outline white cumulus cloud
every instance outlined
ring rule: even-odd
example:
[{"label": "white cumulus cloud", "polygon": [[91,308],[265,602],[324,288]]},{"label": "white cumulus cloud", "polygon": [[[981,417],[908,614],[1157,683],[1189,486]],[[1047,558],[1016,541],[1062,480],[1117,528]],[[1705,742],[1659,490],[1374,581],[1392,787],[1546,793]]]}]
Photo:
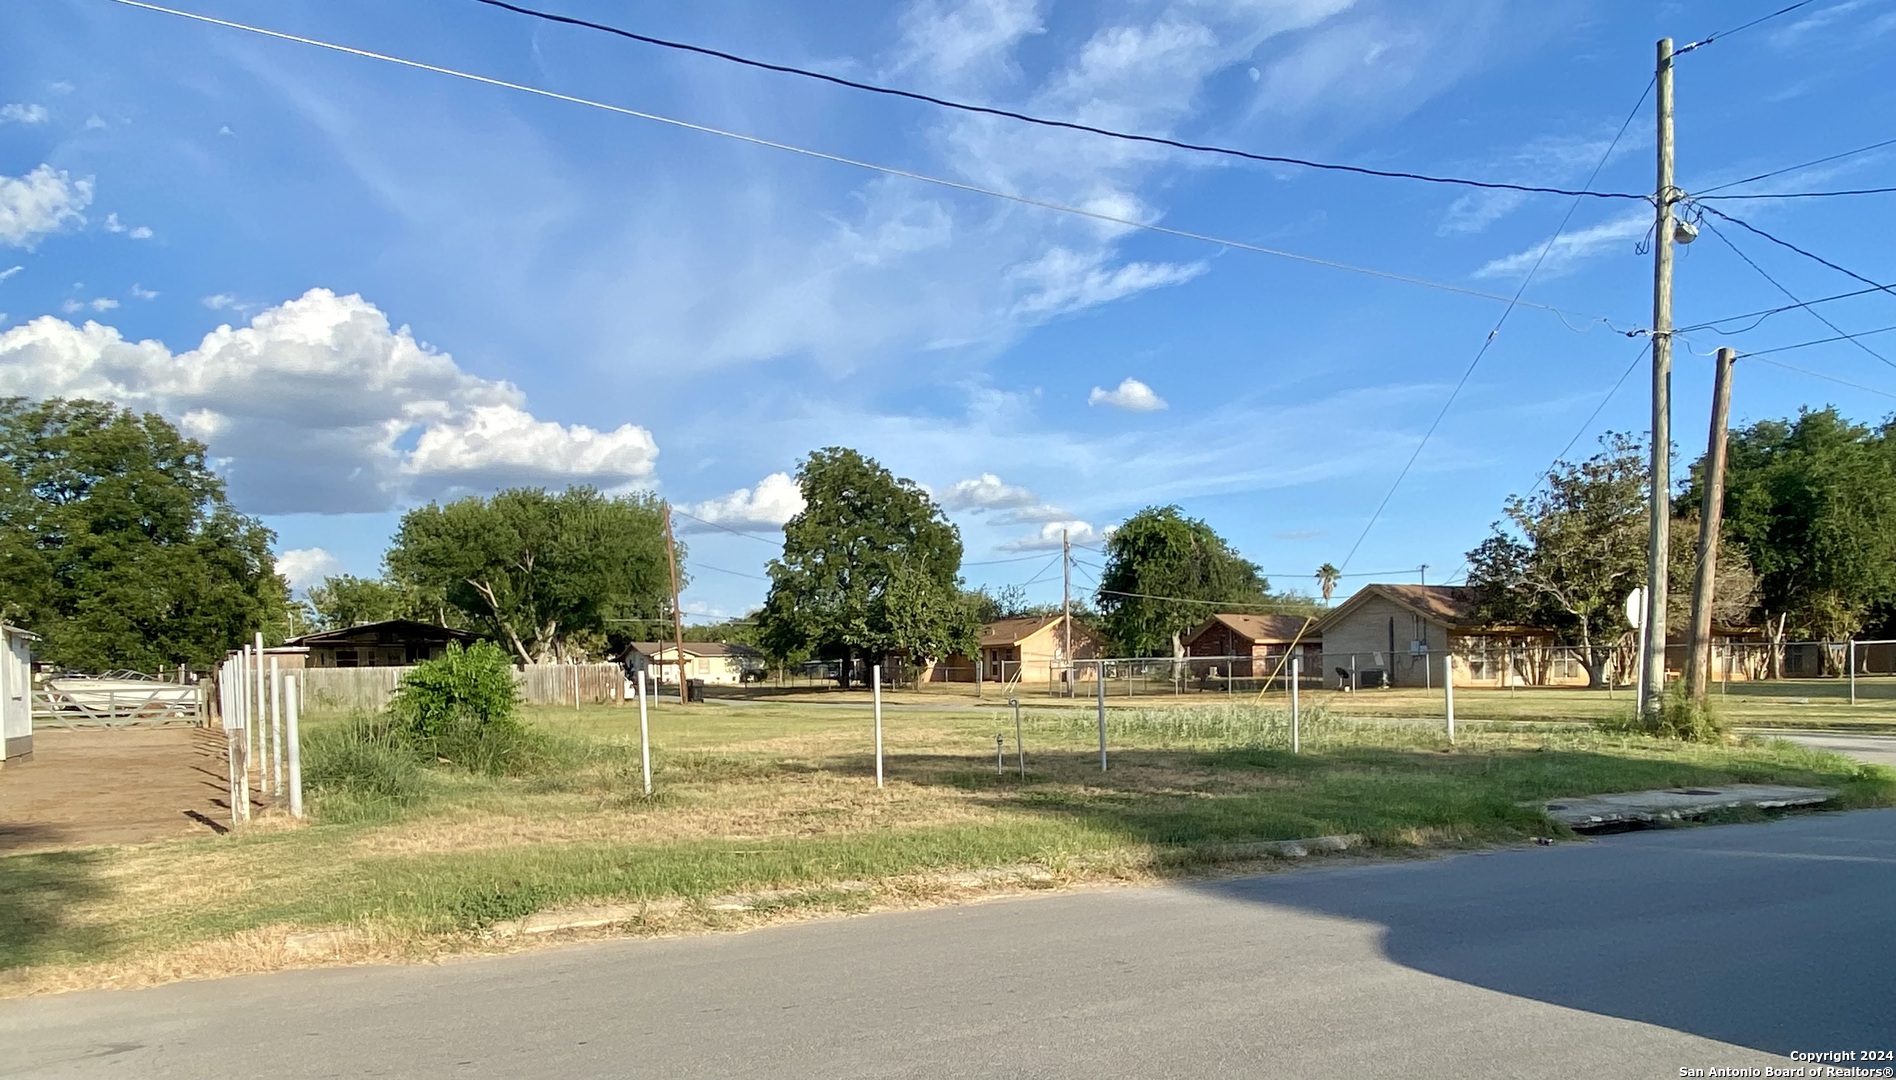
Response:
[{"label": "white cumulus cloud", "polygon": [[219,326],[190,351],[174,353],[159,341],[127,341],[115,329],[89,321],[79,327],[48,315],[0,333],[0,394],[99,398],[172,416],[220,461],[239,505],[256,513],[384,511],[421,499],[504,486],[588,484],[615,490],[650,482],[658,450],[649,431],[628,423],[608,431],[538,419],[527,411],[525,395],[511,384],[462,371],[451,356],[417,342],[406,327],[392,328],[386,315],[362,297],[317,289],[256,315],[246,327]]},{"label": "white cumulus cloud", "polygon": [[95,312],[102,312],[118,308],[120,306],[117,300],[106,297],[100,297],[89,301],[82,301],[75,299],[68,299],[61,303],[61,310],[66,313],[71,314],[89,309]]},{"label": "white cumulus cloud", "polygon": [[9,122],[36,125],[46,122],[50,117],[50,113],[43,105],[11,103],[0,107],[0,122]]},{"label": "white cumulus cloud", "polygon": [[134,282],[129,291],[130,295],[135,299],[144,300],[151,300],[156,298],[160,295],[158,291],[147,289]]},{"label": "white cumulus cloud", "polygon": [[0,176],[0,244],[32,250],[41,238],[59,231],[70,223],[84,223],[82,211],[92,202],[93,182],[89,179],[72,179],[67,172],[43,164],[21,177]]},{"label": "white cumulus cloud", "polygon": [[1063,532],[1068,542],[1078,545],[1092,544],[1101,537],[1091,524],[1082,520],[1046,522],[1038,531],[1018,538],[1000,546],[1000,550],[1016,552],[1055,551],[1062,549]]},{"label": "white cumulus cloud", "polygon": [[276,572],[286,579],[293,592],[301,592],[313,585],[320,584],[324,578],[342,574],[345,569],[342,561],[322,547],[285,550],[276,559]]},{"label": "white cumulus cloud", "polygon": [[718,526],[745,531],[767,531],[781,527],[805,508],[806,503],[796,482],[788,473],[778,472],[765,477],[753,488],[741,488],[725,496],[688,507],[685,512],[707,524],[687,519],[680,526],[683,532],[701,531]]},{"label": "white cumulus cloud", "polygon": [[950,510],[968,510],[1011,509],[1035,506],[1039,500],[1033,492],[1024,487],[1007,484],[995,473],[982,473],[979,477],[960,481],[952,485],[941,499],[943,507]]},{"label": "white cumulus cloud", "polygon": [[1088,406],[1101,404],[1133,411],[1151,411],[1167,409],[1168,405],[1148,385],[1137,379],[1128,377],[1116,388],[1109,391],[1097,386],[1092,389],[1088,397]]}]

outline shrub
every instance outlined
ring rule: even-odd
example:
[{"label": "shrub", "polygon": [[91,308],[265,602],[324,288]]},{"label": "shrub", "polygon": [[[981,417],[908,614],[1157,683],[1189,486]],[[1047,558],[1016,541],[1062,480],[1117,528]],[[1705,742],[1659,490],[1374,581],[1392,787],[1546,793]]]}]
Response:
[{"label": "shrub", "polygon": [[382,817],[418,802],[424,792],[424,778],[412,744],[379,719],[356,717],[341,724],[313,729],[302,736],[303,775],[317,816],[333,820],[356,820]]},{"label": "shrub", "polygon": [[1675,684],[1666,690],[1663,708],[1655,715],[1638,716],[1630,710],[1618,712],[1594,724],[1597,729],[1610,734],[1641,734],[1690,742],[1717,743],[1726,740],[1727,727],[1711,702],[1700,704],[1687,698],[1682,684]]},{"label": "shrub", "polygon": [[389,702],[388,715],[392,731],[410,743],[423,760],[443,761],[480,773],[499,774],[523,771],[544,756],[543,740],[523,725],[517,715],[519,701],[509,656],[491,643],[481,642],[465,649],[453,644],[442,657],[419,664],[405,676]]}]

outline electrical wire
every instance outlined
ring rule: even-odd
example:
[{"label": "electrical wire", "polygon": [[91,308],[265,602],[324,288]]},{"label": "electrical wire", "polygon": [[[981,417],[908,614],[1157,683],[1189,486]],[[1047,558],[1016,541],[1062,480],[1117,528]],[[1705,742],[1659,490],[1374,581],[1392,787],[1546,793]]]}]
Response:
[{"label": "electrical wire", "polygon": [[975,561],[964,561],[960,565],[964,567],[969,566],[977,566],[996,565],[1037,560],[1042,556],[1037,554],[1026,555],[1009,558]]},{"label": "electrical wire", "polygon": [[1063,553],[1056,553],[1038,573],[1032,578],[1018,586],[1023,589],[1040,581],[1051,570],[1053,566],[1061,560]]},{"label": "electrical wire", "polygon": [[1820,372],[1788,364],[1756,353],[1742,355],[1740,359],[1755,360],[1790,371],[1835,383],[1858,390],[1884,397],[1896,399],[1896,394],[1839,378]]},{"label": "electrical wire", "polygon": [[745,531],[691,514],[672,505],[670,509],[673,514],[712,528],[774,546],[778,546],[778,541],[768,539],[757,534]]},{"label": "electrical wire", "polygon": [[1158,595],[1099,588],[1095,591],[1103,595],[1202,605],[1217,608],[1235,608],[1258,609],[1267,613],[1310,615],[1307,610],[1281,610],[1287,608],[1298,608],[1299,605],[1283,602],[1263,602],[1218,601]]},{"label": "electrical wire", "polygon": [[[1896,285],[1879,284],[1869,288],[1856,290],[1824,297],[1802,303],[1792,304],[1706,321],[1675,329],[1675,336],[1707,329],[1718,329],[1721,334],[1732,334],[1747,333],[1754,330],[1772,315],[1879,292],[1890,292],[1896,295]],[[1718,324],[1756,318],[1752,325],[1741,330],[1723,330]]]},{"label": "electrical wire", "polygon": [[1812,260],[1853,279],[1882,291],[1890,291],[1896,296],[1896,291],[1813,253],[1769,233],[1745,221],[1711,207],[1701,207],[1704,211],[1776,244]]},{"label": "electrical wire", "polygon": [[1817,191],[1723,195],[1712,195],[1704,197],[1709,201],[1761,200],[1785,200],[1844,197],[1896,193],[1896,186]]},{"label": "electrical wire", "polygon": [[491,77],[148,3],[143,0],[109,0],[117,4],[406,67],[601,110],[807,157],[1060,213],[1220,247],[1251,252],[1355,274],[1566,315],[1611,326],[1608,318],[1465,287],[1288,251],[987,188],[968,183],[825,152]]},{"label": "electrical wire", "polygon": [[[1693,198],[1706,199],[1716,192],[1842,159],[1896,144],[1896,137],[1865,146],[1799,164],[1770,171],[1695,192]],[[1767,193],[1745,196],[1747,198],[1768,198],[1775,197]]]},{"label": "electrical wire", "polygon": [[1689,44],[1675,51],[1674,56],[1684,55],[1715,41],[1743,31],[1809,5],[1816,0],[1797,0],[1799,1],[1728,30],[1717,32],[1701,40]]},{"label": "electrical wire", "polygon": [[1744,352],[1739,355],[1749,358],[1760,358],[1766,355],[1801,349],[1814,346],[1887,333],[1896,331],[1896,326],[1887,326],[1878,329],[1813,340],[1784,346]]},{"label": "electrical wire", "polygon": [[644,44],[700,55],[757,69],[809,79],[875,94],[920,102],[952,110],[1013,120],[1036,126],[1073,131],[1120,140],[1194,152],[1232,157],[1257,162],[1374,177],[1516,192],[1598,198],[1648,200],[1649,194],[1564,189],[1390,170],[1258,153],[1215,145],[1191,143],[1167,137],[1130,133],[1076,122],[1059,120],[860,81],[794,66],[763,61],[717,49],[661,38],[602,23],[538,10],[502,0],[474,0],[482,4],[542,20],[607,33]]},{"label": "electrical wire", "polygon": [[1575,433],[1555,456],[1549,466],[1540,472],[1533,487],[1529,490],[1528,497],[1532,497],[1552,474],[1576,444],[1591,430],[1594,423],[1650,350],[1651,344],[1649,340],[1633,356],[1625,369]]},{"label": "electrical wire", "polygon": [[1806,305],[1740,249],[1708,219],[1705,223],[1709,230],[1757,273],[1795,303],[1809,312],[1812,316],[1837,333],[1844,336],[1860,349],[1889,367],[1896,368],[1896,363],[1861,342],[1816,310]]},{"label": "electrical wire", "polygon": [[731,570],[699,562],[692,562],[691,567],[695,569],[708,570],[733,576],[765,581],[770,580],[767,576]]},{"label": "electrical wire", "polygon": [[[1391,485],[1338,568],[1345,571],[1442,422],[1483,358],[1496,340],[1507,319],[1535,276],[1554,245],[1570,223],[1581,202],[1577,197],[1570,204],[1559,226],[1540,251],[1509,304],[1503,311]],[[1648,83],[1590,174],[1584,186],[1591,187],[1649,96],[1656,82],[1656,74]]]}]

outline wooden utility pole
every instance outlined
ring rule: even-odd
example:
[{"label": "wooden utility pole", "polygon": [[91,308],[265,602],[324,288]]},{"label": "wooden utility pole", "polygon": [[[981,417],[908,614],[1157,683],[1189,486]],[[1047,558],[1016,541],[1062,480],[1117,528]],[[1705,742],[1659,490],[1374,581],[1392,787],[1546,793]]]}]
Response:
[{"label": "wooden utility pole", "polygon": [[1063,612],[1064,654],[1067,665],[1066,676],[1070,697],[1075,695],[1075,669],[1072,645],[1070,598],[1070,579],[1071,561],[1069,535],[1067,530],[1062,529],[1063,586]]},{"label": "wooden utility pole", "polygon": [[1673,41],[1665,37],[1657,42],[1656,92],[1657,108],[1657,182],[1655,199],[1653,321],[1651,332],[1652,367],[1649,507],[1650,511],[1644,678],[1640,691],[1641,709],[1654,717],[1662,713],[1667,629],[1670,504],[1670,395],[1673,271],[1673,206],[1680,194],[1674,184]]},{"label": "wooden utility pole", "polygon": [[685,666],[682,633],[682,612],[680,604],[679,578],[670,507],[666,501],[664,509],[665,536],[670,576],[672,603],[672,621],[674,625],[675,662],[678,681],[679,699],[681,704],[689,704],[688,683]]},{"label": "wooden utility pole", "polygon": [[1712,608],[1715,592],[1715,572],[1722,513],[1731,376],[1736,351],[1721,347],[1717,353],[1705,474],[1702,480],[1702,501],[1697,570],[1693,590],[1690,635],[1690,659],[1686,677],[1688,695],[1693,701],[1703,704],[1708,691],[1711,655]]}]

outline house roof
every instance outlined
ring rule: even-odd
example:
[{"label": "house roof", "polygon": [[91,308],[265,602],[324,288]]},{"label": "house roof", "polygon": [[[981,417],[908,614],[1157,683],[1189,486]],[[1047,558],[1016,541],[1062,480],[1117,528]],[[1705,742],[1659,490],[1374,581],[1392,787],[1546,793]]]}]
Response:
[{"label": "house roof", "polygon": [[9,636],[15,636],[34,641],[40,640],[40,636],[15,625],[0,622],[0,633]]},{"label": "house roof", "polygon": [[438,642],[467,642],[475,640],[476,635],[465,631],[404,619],[397,619],[358,625],[346,628],[303,635],[286,641],[284,645],[299,646],[369,643]]},{"label": "house roof", "polygon": [[1301,631],[1303,641],[1315,641],[1317,636],[1306,628],[1315,620],[1311,616],[1278,614],[1220,613],[1214,615],[1190,634],[1195,639],[1217,624],[1222,624],[1239,636],[1251,641],[1272,644],[1285,644],[1298,640]]},{"label": "house roof", "polygon": [[1319,634],[1370,600],[1376,598],[1385,599],[1426,619],[1443,624],[1453,630],[1469,630],[1482,627],[1475,615],[1477,600],[1475,590],[1466,586],[1431,586],[1414,584],[1374,583],[1363,587],[1322,618],[1314,629]]},{"label": "house roof", "polygon": [[[1059,615],[1032,616],[999,620],[986,624],[980,633],[979,644],[983,648],[1017,645],[1047,627],[1059,624],[1067,616]],[[1093,636],[1093,631],[1077,618],[1071,623],[1076,634]]]},{"label": "house roof", "polygon": [[[744,644],[731,642],[699,642],[685,641],[683,651],[687,657],[710,657],[721,656],[758,657],[763,655],[760,650]],[[649,657],[656,657],[676,649],[674,642],[633,642],[628,648]]]}]

